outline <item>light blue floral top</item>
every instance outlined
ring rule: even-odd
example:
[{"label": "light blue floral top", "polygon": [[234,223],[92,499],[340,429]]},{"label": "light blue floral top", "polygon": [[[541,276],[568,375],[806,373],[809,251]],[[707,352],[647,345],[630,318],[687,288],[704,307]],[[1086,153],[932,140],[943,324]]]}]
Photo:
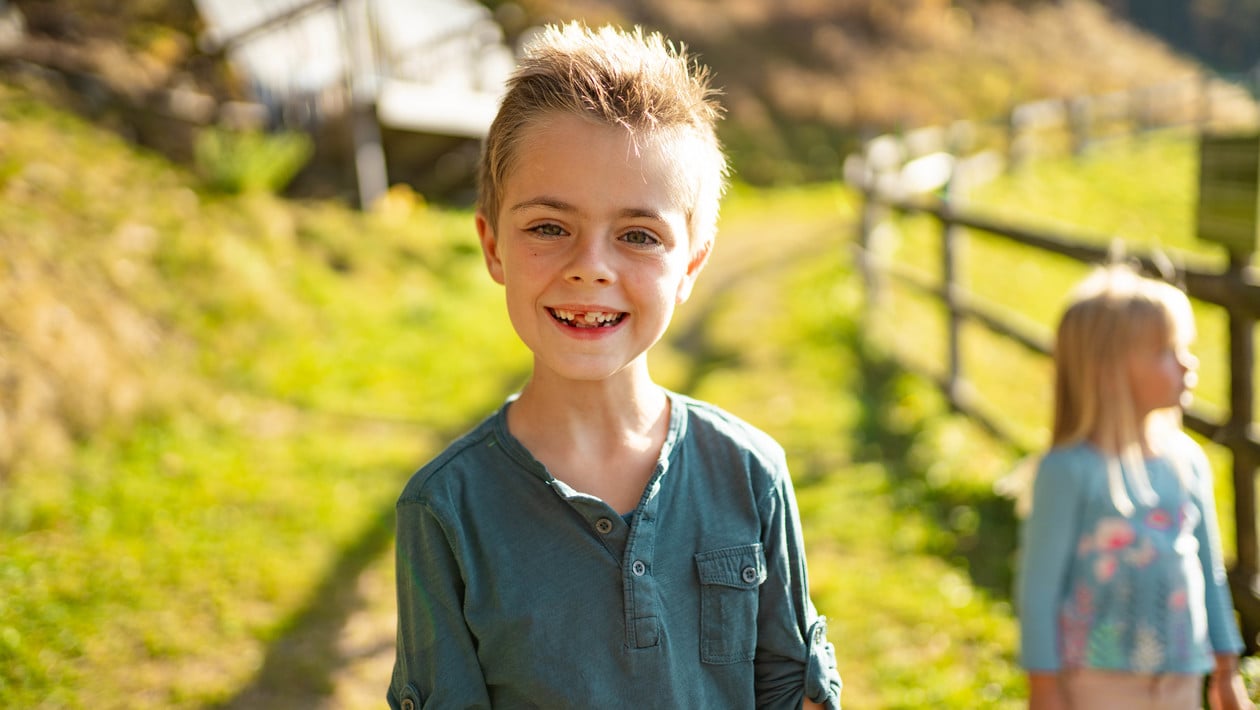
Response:
[{"label": "light blue floral top", "polygon": [[1034,487],[1032,511],[1023,526],[1017,594],[1021,631],[1021,659],[1026,670],[1047,671],[1082,668],[1151,673],[1208,673],[1214,666],[1213,652],[1236,653],[1243,649],[1221,559],[1210,469],[1197,443],[1181,434],[1171,453],[1192,463],[1188,485],[1182,483],[1170,458],[1149,459],[1145,464],[1158,500],[1153,506],[1142,505],[1132,487],[1128,490],[1136,510],[1127,518],[1114,507],[1108,488],[1105,458],[1086,443],[1052,450],[1040,462]]}]

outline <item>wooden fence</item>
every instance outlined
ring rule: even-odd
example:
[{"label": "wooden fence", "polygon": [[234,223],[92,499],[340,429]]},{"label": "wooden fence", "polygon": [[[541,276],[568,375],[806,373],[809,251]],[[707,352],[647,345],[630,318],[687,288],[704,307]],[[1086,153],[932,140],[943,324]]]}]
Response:
[{"label": "wooden fence", "polygon": [[[1093,238],[1029,229],[960,210],[950,199],[958,167],[968,159],[932,160],[931,156],[919,155],[919,165],[929,178],[914,177],[914,146],[891,149],[888,136],[868,141],[863,154],[849,160],[845,179],[864,195],[857,246],[857,261],[868,291],[868,303],[879,303],[890,278],[942,303],[946,314],[945,368],[938,384],[952,406],[1019,450],[1024,446],[994,415],[967,379],[961,355],[962,325],[972,322],[1039,355],[1050,355],[1050,339],[999,315],[996,310],[965,291],[959,283],[959,241],[965,230],[985,233],[1040,252],[1055,254],[1087,264],[1105,263],[1113,256]],[[1186,412],[1184,422],[1189,429],[1228,449],[1232,459],[1236,560],[1230,571],[1231,588],[1240,614],[1248,655],[1257,654],[1260,631],[1260,550],[1257,543],[1255,476],[1260,462],[1260,432],[1254,423],[1254,326],[1260,315],[1260,274],[1248,264],[1247,256],[1231,256],[1225,269],[1216,271],[1172,265],[1159,254],[1127,252],[1126,257],[1150,275],[1170,280],[1183,287],[1192,298],[1221,307],[1228,315],[1229,363],[1229,415],[1216,420],[1193,409]],[[941,256],[939,278],[930,278],[878,258],[877,226],[887,214],[928,214],[938,224]],[[1145,131],[1159,126],[1147,108],[1147,120],[1128,122]],[[1211,120],[1211,111],[1200,108],[1193,122],[1202,125]],[[1091,129],[1081,120],[1073,130],[1078,137],[1088,135]],[[1011,113],[1026,116],[1037,111],[1024,108]],[[1027,118],[1010,120],[1010,124],[1027,125]],[[1026,151],[1017,137],[1009,145]],[[900,160],[888,160],[888,153],[898,153]],[[1087,141],[1070,141],[1074,150]],[[933,171],[945,177],[938,181],[931,178]],[[1058,105],[1086,105],[1079,100]],[[1130,98],[1125,105],[1144,105]],[[1027,155],[1006,162],[1022,161]]]}]

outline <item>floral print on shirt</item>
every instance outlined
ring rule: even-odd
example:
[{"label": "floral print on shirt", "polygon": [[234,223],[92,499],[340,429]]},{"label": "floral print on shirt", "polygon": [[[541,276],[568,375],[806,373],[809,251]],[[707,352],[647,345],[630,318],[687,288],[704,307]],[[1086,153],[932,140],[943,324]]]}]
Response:
[{"label": "floral print on shirt", "polygon": [[[1061,609],[1059,621],[1062,659],[1067,668],[1127,669],[1142,672],[1157,672],[1171,661],[1186,659],[1194,653],[1194,643],[1186,610],[1188,593],[1173,550],[1184,549],[1186,535],[1192,540],[1194,517],[1181,508],[1174,513],[1158,506],[1128,519],[1117,515],[1100,518],[1092,529],[1084,531],[1077,544],[1075,561],[1082,573]],[[1136,595],[1149,596],[1158,595],[1165,612],[1160,619],[1141,618],[1133,612]],[[1156,564],[1167,569],[1167,574],[1135,574]],[[1135,580],[1145,580],[1143,588],[1136,586]]]}]

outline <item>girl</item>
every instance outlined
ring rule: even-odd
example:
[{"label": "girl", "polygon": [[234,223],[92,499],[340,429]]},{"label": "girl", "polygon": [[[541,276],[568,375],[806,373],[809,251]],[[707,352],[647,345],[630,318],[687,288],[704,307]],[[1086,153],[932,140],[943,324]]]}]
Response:
[{"label": "girl", "polygon": [[1209,693],[1215,708],[1252,708],[1236,668],[1241,642],[1221,560],[1210,470],[1201,448],[1180,429],[1180,416],[1198,361],[1186,350],[1195,330],[1188,298],[1174,286],[1142,277],[1124,266],[1100,268],[1077,288],[1060,323],[1056,339],[1053,443],[1037,466],[1030,513],[1024,524],[1018,585],[1022,662],[1029,674],[1031,709],[1158,708],[1185,710],[1201,707],[1203,674],[1210,674]]}]

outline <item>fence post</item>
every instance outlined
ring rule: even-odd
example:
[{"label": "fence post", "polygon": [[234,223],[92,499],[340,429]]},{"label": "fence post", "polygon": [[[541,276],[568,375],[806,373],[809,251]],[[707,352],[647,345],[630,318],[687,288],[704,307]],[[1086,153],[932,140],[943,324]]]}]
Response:
[{"label": "fence post", "polygon": [[1073,98],[1065,99],[1065,111],[1071,135],[1072,155],[1079,157],[1087,152],[1092,141],[1092,134],[1093,112],[1092,99],[1088,96],[1080,96]]},{"label": "fence post", "polygon": [[[1256,582],[1260,567],[1256,533],[1256,510],[1255,475],[1258,461],[1249,438],[1254,414],[1254,315],[1233,299],[1222,299],[1228,314],[1230,382],[1230,414],[1224,428],[1224,443],[1232,452],[1236,562],[1230,573],[1231,590],[1239,615],[1248,654],[1260,652],[1260,599]],[[1260,221],[1257,217],[1260,192],[1260,135],[1215,134],[1201,133],[1199,137],[1199,195],[1196,226],[1199,239],[1224,245],[1230,258],[1225,276],[1232,283],[1245,285],[1248,268],[1260,238]]]},{"label": "fence post", "polygon": [[346,73],[350,103],[351,136],[357,188],[361,210],[365,210],[372,206],[388,188],[388,173],[376,105],[376,98],[379,93],[379,81],[376,74],[373,46],[375,31],[370,6],[365,3],[343,3],[339,5],[349,64]]},{"label": "fence post", "polygon": [[858,185],[863,198],[858,227],[858,267],[861,273],[866,291],[866,307],[868,313],[878,308],[884,297],[880,265],[876,263],[879,246],[878,242],[881,225],[887,218],[888,209],[883,205],[881,191],[886,187],[883,183],[898,169],[903,161],[902,148],[899,142],[888,136],[879,136],[865,141],[860,154],[846,161],[845,169],[846,179]]},{"label": "fence post", "polygon": [[942,226],[942,264],[943,298],[947,313],[947,360],[946,393],[951,406],[957,412],[960,408],[962,389],[961,325],[962,321],[958,303],[958,257],[957,253],[960,229],[953,219],[953,208],[956,198],[957,161],[956,159],[942,192],[941,222]]},{"label": "fence post", "polygon": [[1022,167],[1025,161],[1025,147],[1026,139],[1024,135],[1023,119],[1019,104],[1012,107],[1007,116],[1007,165],[1008,171],[1013,172]]},{"label": "fence post", "polygon": [[[1230,415],[1227,426],[1232,459],[1236,558],[1234,567],[1230,572],[1232,592],[1240,613],[1240,620],[1247,655],[1255,655],[1260,649],[1260,601],[1257,597],[1257,575],[1260,569],[1256,532],[1256,511],[1255,474],[1258,463],[1246,441],[1253,417],[1254,385],[1254,319],[1231,305],[1228,309],[1230,363]],[[1248,259],[1231,252],[1228,273],[1231,278],[1242,282]]]},{"label": "fence post", "polygon": [[858,266],[863,278],[866,294],[866,309],[868,313],[877,309],[883,299],[881,280],[873,253],[875,248],[874,235],[882,218],[882,211],[875,193],[873,174],[868,170],[861,185],[861,192],[863,199],[859,222],[858,247]]}]

